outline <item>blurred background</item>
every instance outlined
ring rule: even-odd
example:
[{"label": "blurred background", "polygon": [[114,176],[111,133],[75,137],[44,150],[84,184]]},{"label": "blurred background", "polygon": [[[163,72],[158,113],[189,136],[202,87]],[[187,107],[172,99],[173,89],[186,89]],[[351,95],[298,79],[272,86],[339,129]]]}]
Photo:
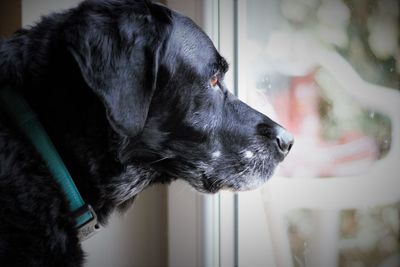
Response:
[{"label": "blurred background", "polygon": [[[399,87],[400,83],[399,2],[392,0],[297,0],[273,0],[263,1],[238,1],[236,15],[237,23],[238,95],[250,104],[273,117],[295,135],[295,144],[290,154],[270,183],[261,189],[261,197],[255,198],[253,193],[238,196],[239,265],[245,265],[251,262],[258,266],[349,266],[353,267],[374,266],[400,266],[399,241],[399,208],[400,192],[395,188],[399,188],[400,138],[400,108]],[[264,232],[263,250],[271,250],[269,257],[260,257],[261,251],[254,253],[251,249],[239,248],[242,242],[250,243],[249,236],[253,235],[250,229],[254,221],[244,219],[240,209],[245,209],[257,201],[261,202],[267,218],[259,232]],[[273,258],[271,265],[264,263]]]},{"label": "blurred background", "polygon": [[[269,183],[259,190],[237,194],[224,192],[214,195],[202,195],[195,192],[182,182],[150,188],[139,196],[127,214],[113,216],[108,227],[99,234],[84,243],[88,258],[87,266],[99,267],[170,266],[254,266],[289,267],[293,266],[399,267],[400,263],[400,53],[399,1],[395,0],[166,0],[161,2],[189,16],[205,30],[232,66],[226,81],[229,88],[245,102],[276,120],[295,135],[295,144],[287,159]],[[43,15],[77,5],[80,0],[0,0],[0,36],[9,36],[20,27],[29,27]]]}]

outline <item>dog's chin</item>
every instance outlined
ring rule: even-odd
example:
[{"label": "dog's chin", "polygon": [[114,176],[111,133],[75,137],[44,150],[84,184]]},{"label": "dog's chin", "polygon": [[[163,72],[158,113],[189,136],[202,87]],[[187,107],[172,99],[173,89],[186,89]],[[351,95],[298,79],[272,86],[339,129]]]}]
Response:
[{"label": "dog's chin", "polygon": [[265,184],[273,175],[274,171],[273,170],[266,173],[245,174],[240,177],[236,177],[236,179],[222,178],[211,178],[204,175],[203,176],[200,183],[189,183],[198,191],[202,193],[207,193],[212,194],[217,193],[221,191],[228,191],[235,192],[250,191],[255,190],[259,188]]},{"label": "dog's chin", "polygon": [[[269,156],[256,156],[245,160],[241,159],[226,160],[221,158],[220,161],[204,162],[200,161],[195,163],[191,162],[185,162],[169,160],[170,161],[163,161],[163,172],[176,179],[182,179],[189,183],[189,185],[199,192],[213,194],[223,190],[236,192],[254,190],[261,187],[271,178],[281,160],[272,158]],[[157,167],[162,167],[159,163]]]}]

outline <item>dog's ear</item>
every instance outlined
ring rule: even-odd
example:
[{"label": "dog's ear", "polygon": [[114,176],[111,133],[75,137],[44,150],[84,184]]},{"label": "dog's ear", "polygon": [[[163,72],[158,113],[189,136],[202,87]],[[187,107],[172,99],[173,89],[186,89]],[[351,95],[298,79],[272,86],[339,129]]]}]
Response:
[{"label": "dog's ear", "polygon": [[145,124],[149,107],[156,85],[158,65],[161,42],[159,35],[159,29],[154,25],[150,15],[135,18],[121,17],[116,21],[108,18],[89,17],[80,18],[80,23],[69,28],[65,35],[68,49],[78,64],[85,82],[99,96],[106,108],[108,118],[112,126],[119,134],[130,137],[140,134]]}]

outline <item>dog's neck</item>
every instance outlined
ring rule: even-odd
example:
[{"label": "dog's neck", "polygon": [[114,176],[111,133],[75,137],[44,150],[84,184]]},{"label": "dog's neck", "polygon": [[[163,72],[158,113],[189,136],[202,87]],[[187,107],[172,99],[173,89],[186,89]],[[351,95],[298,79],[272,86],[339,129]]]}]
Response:
[{"label": "dog's neck", "polygon": [[[106,118],[106,112],[103,105],[87,86],[72,58],[66,51],[52,51],[53,47],[63,47],[59,45],[55,46],[48,40],[60,40],[39,35],[40,29],[40,25],[28,34],[38,34],[36,39],[31,37],[28,45],[24,31],[13,39],[0,43],[0,54],[1,62],[0,84],[8,83],[12,86],[19,87],[31,106],[37,114],[64,161],[85,201],[92,205],[98,214],[100,222],[105,221],[108,214],[117,207],[126,207],[136,194],[152,183],[160,179],[160,174],[148,167],[136,162],[131,162],[122,164],[118,159],[122,144],[128,141],[114,132]],[[34,64],[42,64],[40,69],[45,71],[37,74]],[[37,39],[37,44],[32,43]],[[20,74],[15,70],[21,70]],[[7,50],[8,54],[3,53]],[[43,35],[52,33],[48,32]]]}]

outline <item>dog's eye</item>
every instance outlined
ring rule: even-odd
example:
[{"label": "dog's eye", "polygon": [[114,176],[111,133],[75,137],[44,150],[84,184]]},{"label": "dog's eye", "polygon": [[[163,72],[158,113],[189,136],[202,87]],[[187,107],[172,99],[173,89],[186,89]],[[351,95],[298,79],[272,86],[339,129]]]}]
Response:
[{"label": "dog's eye", "polygon": [[218,81],[219,81],[217,76],[216,75],[212,76],[212,78],[210,79],[210,83],[213,88],[217,87],[218,85]]}]

